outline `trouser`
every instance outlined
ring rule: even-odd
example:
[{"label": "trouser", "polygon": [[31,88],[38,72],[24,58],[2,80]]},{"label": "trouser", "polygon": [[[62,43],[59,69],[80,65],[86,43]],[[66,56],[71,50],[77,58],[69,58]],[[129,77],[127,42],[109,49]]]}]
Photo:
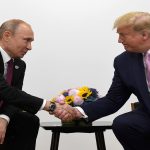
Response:
[{"label": "trouser", "polygon": [[39,119],[38,117],[27,112],[18,112],[20,113],[16,113],[11,119],[9,125],[8,125],[5,139],[4,144],[1,145],[0,150],[35,150],[36,140],[39,128]]},{"label": "trouser", "polygon": [[114,119],[112,128],[115,135],[119,141],[122,145],[125,150],[150,150],[150,117],[146,112],[139,110],[134,110],[134,111],[123,114],[119,116]]}]

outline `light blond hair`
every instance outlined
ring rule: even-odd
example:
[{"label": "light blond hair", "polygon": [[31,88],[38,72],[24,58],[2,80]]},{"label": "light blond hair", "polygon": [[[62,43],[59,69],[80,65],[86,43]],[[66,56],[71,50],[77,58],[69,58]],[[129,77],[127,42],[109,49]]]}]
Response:
[{"label": "light blond hair", "polygon": [[10,19],[12,20],[8,20],[3,23],[0,27],[0,39],[2,39],[3,34],[5,31],[9,31],[13,34],[15,34],[15,32],[19,26],[21,24],[25,24],[29,26],[31,26],[29,24],[22,20],[18,19]]},{"label": "light blond hair", "polygon": [[131,26],[135,31],[139,32],[144,31],[148,31],[150,34],[150,13],[146,12],[131,12],[127,13],[123,15],[116,19],[115,23],[114,21],[114,27],[112,28],[118,28],[124,26]]}]

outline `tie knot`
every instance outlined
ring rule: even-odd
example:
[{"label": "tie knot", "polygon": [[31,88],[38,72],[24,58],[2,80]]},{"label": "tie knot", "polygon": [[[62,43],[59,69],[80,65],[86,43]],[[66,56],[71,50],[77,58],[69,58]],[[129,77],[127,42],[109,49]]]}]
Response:
[{"label": "tie knot", "polygon": [[13,59],[10,59],[7,63],[8,65],[13,64]]}]

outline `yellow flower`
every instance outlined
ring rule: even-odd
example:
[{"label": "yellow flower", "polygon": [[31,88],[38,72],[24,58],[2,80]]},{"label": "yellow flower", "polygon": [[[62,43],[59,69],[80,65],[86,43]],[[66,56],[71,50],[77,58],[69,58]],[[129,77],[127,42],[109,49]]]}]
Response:
[{"label": "yellow flower", "polygon": [[56,102],[56,98],[52,98],[51,101],[52,102]]},{"label": "yellow flower", "polygon": [[73,103],[74,97],[72,96],[66,96],[65,99],[65,103],[69,104]]},{"label": "yellow flower", "polygon": [[85,86],[83,87],[82,87],[78,89],[79,91],[78,96],[83,97],[81,98],[86,99],[92,94],[92,90],[91,92],[90,89],[87,87]]}]

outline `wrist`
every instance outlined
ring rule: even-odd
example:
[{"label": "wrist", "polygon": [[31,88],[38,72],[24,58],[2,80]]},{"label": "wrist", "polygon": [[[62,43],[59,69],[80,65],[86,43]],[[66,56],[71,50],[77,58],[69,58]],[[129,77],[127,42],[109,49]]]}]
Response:
[{"label": "wrist", "polygon": [[83,118],[83,116],[81,112],[76,108],[74,106],[75,112],[75,119],[77,119],[77,120],[81,118]]},{"label": "wrist", "polygon": [[44,109],[45,110],[49,112],[50,114],[54,114],[52,113],[54,112],[56,108],[56,104],[55,103],[50,101],[46,101],[46,103]]}]

